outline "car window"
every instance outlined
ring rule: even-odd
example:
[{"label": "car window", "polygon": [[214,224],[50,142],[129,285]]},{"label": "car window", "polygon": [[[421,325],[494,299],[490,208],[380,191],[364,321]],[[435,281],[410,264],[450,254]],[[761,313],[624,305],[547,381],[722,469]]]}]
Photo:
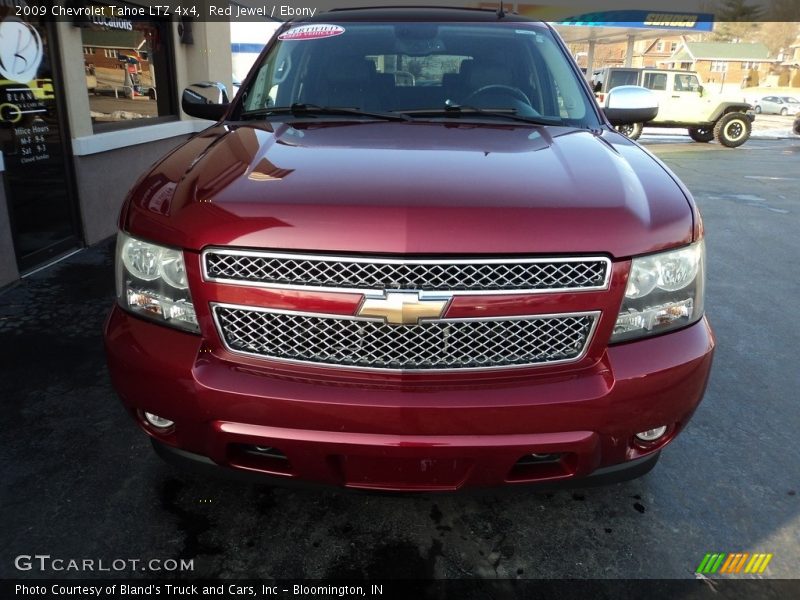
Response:
[{"label": "car window", "polygon": [[638,79],[639,73],[638,71],[618,70],[612,70],[609,76],[606,91],[609,91],[616,87],[624,85],[638,85]]},{"label": "car window", "polygon": [[590,99],[570,60],[547,27],[528,23],[388,23],[344,22],[327,24],[297,24],[280,35],[258,66],[256,77],[241,93],[243,112],[300,104],[388,112],[445,108],[446,103],[489,109],[511,110],[522,116],[543,116],[577,126],[595,126],[599,124]]},{"label": "car window", "polygon": [[697,76],[689,74],[675,74],[673,87],[673,91],[693,92],[698,90],[699,86],[699,81]]},{"label": "car window", "polygon": [[667,90],[667,73],[645,73],[644,77],[643,86],[652,90]]}]

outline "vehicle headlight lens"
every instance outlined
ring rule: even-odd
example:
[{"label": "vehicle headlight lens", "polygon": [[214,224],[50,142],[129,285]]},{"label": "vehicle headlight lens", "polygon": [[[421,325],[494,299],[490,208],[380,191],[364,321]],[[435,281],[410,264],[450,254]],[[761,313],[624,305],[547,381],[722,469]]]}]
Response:
[{"label": "vehicle headlight lens", "polygon": [[623,302],[611,338],[611,343],[646,337],[692,324],[702,317],[704,308],[705,264],[705,248],[702,240],[684,248],[633,259]]},{"label": "vehicle headlight lens", "polygon": [[183,290],[187,289],[188,285],[184,261],[183,258],[183,253],[177,250],[165,249],[161,253],[160,268],[161,275],[166,282],[174,288]]},{"label": "vehicle headlight lens", "polygon": [[139,279],[146,281],[151,281],[157,279],[159,274],[161,248],[157,246],[132,238],[127,238],[123,243],[123,247],[121,253],[122,260],[129,273]]},{"label": "vehicle headlight lens", "polygon": [[117,244],[117,292],[118,300],[125,309],[149,319],[191,332],[199,332],[199,326],[189,290],[184,259],[182,251],[144,241],[119,232]]},{"label": "vehicle headlight lens", "polygon": [[650,294],[656,287],[658,280],[658,273],[657,266],[651,258],[645,256],[645,258],[634,260],[631,268],[626,291],[626,298],[639,298]]},{"label": "vehicle headlight lens", "polygon": [[657,283],[658,288],[667,291],[677,291],[684,288],[693,282],[696,276],[700,263],[698,253],[695,247],[690,247],[685,249],[669,253],[663,256],[661,260],[657,261],[658,272]]}]

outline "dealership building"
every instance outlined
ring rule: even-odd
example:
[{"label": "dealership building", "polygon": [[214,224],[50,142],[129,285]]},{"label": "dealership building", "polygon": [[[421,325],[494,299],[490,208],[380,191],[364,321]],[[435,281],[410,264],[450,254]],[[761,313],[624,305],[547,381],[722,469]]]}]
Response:
[{"label": "dealership building", "polygon": [[[208,122],[193,120],[180,112],[180,91],[191,82],[212,80],[231,85],[231,47],[230,22],[182,21],[148,16],[107,16],[108,10],[95,10],[95,16],[80,15],[60,18],[19,15],[23,1],[3,0],[0,4],[0,153],[0,287],[82,247],[99,242],[115,233],[119,208],[128,189],[150,165],[190,135],[208,126]],[[102,8],[102,3],[75,3],[71,7]]]}]

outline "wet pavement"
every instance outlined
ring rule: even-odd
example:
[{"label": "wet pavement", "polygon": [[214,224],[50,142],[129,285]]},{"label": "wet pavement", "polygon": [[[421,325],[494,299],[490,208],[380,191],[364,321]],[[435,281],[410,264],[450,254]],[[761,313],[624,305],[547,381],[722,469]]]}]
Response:
[{"label": "wet pavement", "polygon": [[16,571],[14,556],[40,553],[62,558],[129,559],[194,559],[193,576],[425,578],[494,577],[690,578],[706,552],[767,552],[775,554],[764,576],[800,578],[800,425],[797,296],[800,273],[800,140],[750,141],[740,149],[644,138],[645,144],[673,168],[694,193],[704,213],[709,261],[707,310],[719,340],[708,394],[685,432],[664,453],[659,464],[645,478],[608,487],[541,493],[520,489],[476,495],[369,495],[330,490],[293,490],[185,476],[162,464],[115,398],[105,367],[100,327],[113,301],[112,242],[88,249],[0,294],[0,392],[5,410],[0,425],[2,468],[0,577],[57,576],[54,572]]}]

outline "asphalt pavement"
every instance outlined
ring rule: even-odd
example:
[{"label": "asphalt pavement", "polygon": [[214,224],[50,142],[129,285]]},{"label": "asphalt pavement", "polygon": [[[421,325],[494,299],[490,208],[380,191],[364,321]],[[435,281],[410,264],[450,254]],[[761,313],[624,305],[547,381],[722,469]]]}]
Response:
[{"label": "asphalt pavement", "polygon": [[[112,242],[82,251],[0,293],[0,393],[5,411],[0,423],[2,482],[0,489],[0,577],[55,577],[59,573],[16,570],[14,557],[39,553],[64,558],[194,560],[194,577],[328,578],[333,577],[412,578],[691,578],[706,552],[768,552],[774,555],[763,577],[800,578],[800,391],[798,296],[800,237],[800,140],[752,140],[737,150],[646,135],[640,141],[675,170],[693,192],[704,215],[708,257],[707,311],[719,343],[707,395],[688,427],[663,453],[660,463],[645,478],[608,487],[539,493],[523,488],[472,495],[377,495],[328,490],[295,490],[184,476],[163,463],[152,453],[148,439],[133,424],[112,391],[104,361],[100,327],[113,301]],[[124,570],[112,575],[141,575]]]}]

